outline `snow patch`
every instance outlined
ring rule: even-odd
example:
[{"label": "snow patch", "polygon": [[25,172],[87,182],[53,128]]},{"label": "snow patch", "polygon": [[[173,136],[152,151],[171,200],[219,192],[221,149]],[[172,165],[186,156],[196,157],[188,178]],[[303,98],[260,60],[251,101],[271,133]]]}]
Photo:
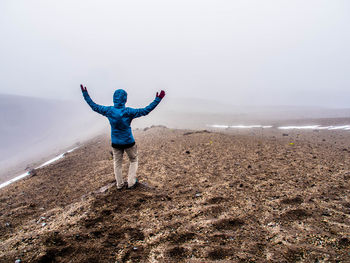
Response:
[{"label": "snow patch", "polygon": [[282,126],[277,128],[280,129],[286,130],[291,129],[304,129],[321,130],[350,130],[350,125],[334,126],[330,126],[312,125],[307,125],[305,126]]},{"label": "snow patch", "polygon": [[[72,152],[75,150],[80,147],[75,147],[71,149],[62,154],[61,154],[46,162],[35,168],[33,169],[38,169],[46,166],[55,162],[60,159],[61,159],[66,155],[64,154]],[[25,173],[20,175],[8,181],[1,184],[0,185],[0,189],[11,184],[13,184],[12,183],[24,178],[30,174],[31,173],[27,172]]]},{"label": "snow patch", "polygon": [[241,129],[246,129],[259,128],[268,129],[266,128],[271,128],[274,126],[268,125],[237,125],[221,125],[216,124],[212,125],[206,125],[213,128],[221,128],[228,129],[226,128]]},{"label": "snow patch", "polygon": [[[299,126],[282,126],[276,127],[277,129],[284,130],[290,130],[294,129],[299,130],[347,130],[345,131],[350,130],[350,125],[332,126],[311,125],[303,125]],[[271,125],[228,125],[214,124],[212,125],[206,125],[209,127],[223,129],[230,129],[228,128],[237,129],[248,129],[263,128],[261,129],[275,128]]]}]

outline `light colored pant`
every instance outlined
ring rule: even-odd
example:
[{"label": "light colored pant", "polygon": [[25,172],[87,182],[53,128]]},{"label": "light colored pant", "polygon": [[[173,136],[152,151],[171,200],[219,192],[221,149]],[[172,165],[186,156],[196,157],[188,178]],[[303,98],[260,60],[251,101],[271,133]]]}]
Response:
[{"label": "light colored pant", "polygon": [[136,182],[136,174],[138,166],[138,156],[136,143],[135,145],[129,148],[123,150],[117,149],[112,147],[113,152],[114,164],[114,171],[117,184],[117,188],[119,188],[123,187],[124,181],[123,182],[122,171],[122,164],[124,151],[126,152],[129,158],[130,162],[128,176],[128,187],[129,187],[133,186]]}]

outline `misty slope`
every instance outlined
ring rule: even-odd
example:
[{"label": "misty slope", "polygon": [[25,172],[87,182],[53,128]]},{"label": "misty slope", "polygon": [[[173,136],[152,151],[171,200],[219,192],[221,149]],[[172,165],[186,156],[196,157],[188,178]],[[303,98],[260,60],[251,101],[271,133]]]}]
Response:
[{"label": "misty slope", "polygon": [[0,157],[3,157],[6,152],[11,151],[11,148],[16,146],[13,144],[21,144],[27,142],[32,142],[45,136],[50,132],[50,128],[57,128],[56,121],[62,118],[62,110],[67,111],[62,103],[63,102],[45,100],[43,99],[1,94],[0,97],[0,112],[1,128],[0,126],[1,142],[2,146],[10,148],[1,148],[0,153]]},{"label": "misty slope", "polygon": [[51,151],[53,152],[68,146],[80,138],[83,139],[95,132],[101,127],[101,122],[97,121],[95,127],[90,125],[93,115],[88,115],[88,111],[80,105],[76,105],[72,102],[53,100],[11,95],[0,94],[0,160],[0,165],[3,169],[0,172],[0,176],[4,173],[4,169],[18,164],[25,161],[28,162],[44,155]]},{"label": "misty slope", "polygon": [[246,104],[238,105],[226,102],[227,103],[220,102],[215,99],[218,99],[214,97],[210,100],[190,98],[169,98],[164,108],[165,110],[181,112],[201,113],[210,114],[228,114],[243,118],[255,120],[259,119],[270,120],[302,119],[307,118],[335,118],[350,117],[350,109],[339,109],[323,107],[309,106],[299,106],[277,105],[268,105],[260,104],[262,105]]},{"label": "misty slope", "polygon": [[[326,131],[315,137],[313,132],[300,134],[292,133],[287,138],[280,133],[264,137],[226,134],[205,131],[199,132],[156,128],[135,132],[139,149],[140,163],[138,174],[140,180],[148,185],[134,189],[117,191],[114,185],[113,165],[108,136],[99,136],[56,163],[38,170],[36,176],[18,182],[0,190],[0,262],[13,262],[17,259],[27,262],[214,262],[218,260],[228,262],[348,262],[350,258],[349,180],[350,172],[349,152],[344,152],[343,147],[350,148],[350,140]],[[290,140],[296,141],[294,146],[289,145]]]}]

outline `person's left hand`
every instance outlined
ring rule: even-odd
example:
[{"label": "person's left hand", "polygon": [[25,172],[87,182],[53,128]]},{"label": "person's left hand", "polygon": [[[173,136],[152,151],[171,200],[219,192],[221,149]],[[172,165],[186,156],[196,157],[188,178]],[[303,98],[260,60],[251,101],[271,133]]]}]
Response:
[{"label": "person's left hand", "polygon": [[85,87],[81,84],[80,87],[81,87],[81,91],[84,92],[84,91],[87,92],[87,88]]},{"label": "person's left hand", "polygon": [[163,90],[161,90],[160,95],[157,91],[156,96],[156,97],[160,97],[158,98],[163,99],[165,95],[165,91]]}]

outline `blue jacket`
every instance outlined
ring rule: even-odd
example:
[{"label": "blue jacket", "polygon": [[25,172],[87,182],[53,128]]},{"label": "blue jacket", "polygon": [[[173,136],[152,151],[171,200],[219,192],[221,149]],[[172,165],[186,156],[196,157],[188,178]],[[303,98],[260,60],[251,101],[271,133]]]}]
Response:
[{"label": "blue jacket", "polygon": [[102,115],[107,117],[110,123],[111,127],[111,136],[112,144],[122,145],[131,144],[135,142],[130,125],[132,120],[139,117],[144,116],[148,114],[158,105],[162,98],[156,97],[154,101],[146,107],[137,109],[126,107],[125,106],[127,99],[127,92],[121,89],[115,91],[113,98],[114,106],[105,106],[99,105],[93,102],[89,95],[87,91],[84,91],[83,94],[85,100],[92,109],[96,112]]}]

